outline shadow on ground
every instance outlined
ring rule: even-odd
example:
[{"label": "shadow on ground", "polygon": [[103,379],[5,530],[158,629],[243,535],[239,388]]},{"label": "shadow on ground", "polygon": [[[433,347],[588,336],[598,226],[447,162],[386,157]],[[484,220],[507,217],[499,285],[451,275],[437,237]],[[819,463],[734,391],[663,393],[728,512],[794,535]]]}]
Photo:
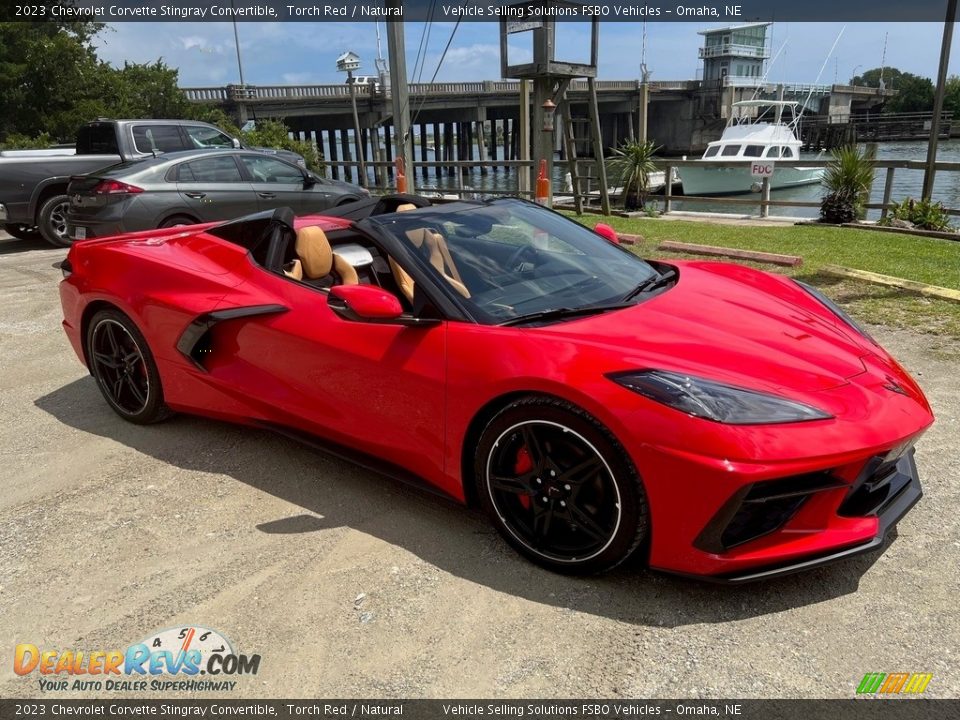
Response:
[{"label": "shadow on ground", "polygon": [[[26,252],[36,250],[51,250],[56,248],[41,238],[23,240],[0,235],[0,255]],[[66,248],[62,250],[66,255]]]},{"label": "shadow on ground", "polygon": [[[125,423],[108,409],[91,378],[85,377],[36,400],[35,404],[68,426],[116,441],[171,465],[188,470],[226,474],[235,480],[299,506],[304,511],[255,526],[261,533],[298,535],[344,525],[401,547],[442,570],[497,591],[547,605],[568,608],[632,624],[668,627],[740,620],[822,602],[856,591],[860,580],[879,555],[865,555],[801,574],[740,587],[725,587],[647,572],[640,557],[605,575],[585,578],[562,576],[538,568],[508,549],[480,514],[267,432],[188,416],[178,416],[163,424],[145,427]],[[213,443],[245,448],[244,456],[269,457],[270,462],[225,462],[223,454],[190,450],[208,448]],[[316,475],[303,477],[302,466],[316,466]],[[389,508],[389,512],[371,513],[369,507]]]}]

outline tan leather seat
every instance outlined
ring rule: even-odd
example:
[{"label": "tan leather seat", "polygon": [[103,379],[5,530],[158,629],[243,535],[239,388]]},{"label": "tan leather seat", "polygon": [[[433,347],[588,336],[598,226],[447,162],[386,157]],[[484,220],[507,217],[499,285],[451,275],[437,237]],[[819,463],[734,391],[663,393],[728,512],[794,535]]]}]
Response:
[{"label": "tan leather seat", "polygon": [[334,285],[355,285],[360,282],[356,270],[344,259],[332,251],[330,244],[323,230],[315,226],[307,226],[297,231],[296,252],[302,267],[302,275],[305,280],[318,280],[333,275]]},{"label": "tan leather seat", "polygon": [[298,259],[294,259],[283,266],[283,271],[286,276],[296,280],[302,280],[303,276],[302,262]]},{"label": "tan leather seat", "polygon": [[[413,245],[419,248],[427,247],[429,261],[433,266],[456,291],[464,297],[469,298],[470,292],[463,283],[443,236],[438,232],[425,228],[420,228],[408,231],[406,235]],[[415,283],[412,277],[391,258],[388,260],[395,280],[399,288],[406,298],[412,302],[413,298]],[[398,206],[397,212],[403,212],[417,209],[415,205],[407,203]]]}]

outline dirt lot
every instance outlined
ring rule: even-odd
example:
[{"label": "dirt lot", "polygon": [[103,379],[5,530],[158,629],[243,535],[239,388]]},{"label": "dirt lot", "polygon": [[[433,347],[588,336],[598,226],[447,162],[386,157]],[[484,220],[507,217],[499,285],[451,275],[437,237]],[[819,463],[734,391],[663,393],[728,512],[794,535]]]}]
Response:
[{"label": "dirt lot", "polygon": [[960,697],[960,679],[955,668],[960,638],[957,600],[960,581],[960,498],[956,477],[960,448],[960,362],[943,340],[875,327],[876,334],[918,376],[939,418],[917,450],[927,496],[903,522],[887,553],[760,585],[728,589],[658,576],[632,566],[601,578],[573,579],[543,572],[513,554],[479,516],[270,434],[185,416],[148,429],[126,424],[109,410],[62,335],[54,266],[65,254],[36,242],[0,241],[0,698],[38,695],[37,674],[22,679],[11,672],[14,644],[29,642],[51,649],[115,649],[140,640],[155,630],[192,623],[217,628],[243,652],[263,656],[259,675],[241,679],[235,697],[402,697],[757,696],[851,697],[865,672],[933,672],[928,696]]}]

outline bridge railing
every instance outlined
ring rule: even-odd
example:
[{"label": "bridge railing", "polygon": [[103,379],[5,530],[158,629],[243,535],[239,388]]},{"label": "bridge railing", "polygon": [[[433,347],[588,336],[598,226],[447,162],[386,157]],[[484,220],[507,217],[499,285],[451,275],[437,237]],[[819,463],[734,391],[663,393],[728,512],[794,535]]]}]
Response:
[{"label": "bridge railing", "polygon": [[[350,85],[344,84],[293,85],[234,85],[223,87],[207,87],[183,88],[186,98],[192,102],[256,102],[284,100],[341,99],[350,97]],[[519,81],[498,80],[490,81],[435,83],[413,83],[408,86],[411,96],[500,95],[507,93],[519,93],[520,85]],[[642,83],[636,79],[597,81],[598,92],[631,92],[639,89]],[[687,90],[699,88],[701,81],[656,81],[648,84],[655,90]],[[385,97],[388,88],[370,85],[356,84],[357,97]],[[587,80],[573,80],[569,89],[573,92],[586,92],[588,88]]]}]

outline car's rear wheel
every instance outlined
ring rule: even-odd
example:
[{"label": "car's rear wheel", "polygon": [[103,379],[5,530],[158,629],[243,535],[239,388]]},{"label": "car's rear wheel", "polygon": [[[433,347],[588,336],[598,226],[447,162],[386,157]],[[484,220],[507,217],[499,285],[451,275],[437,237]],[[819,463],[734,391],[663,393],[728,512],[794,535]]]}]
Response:
[{"label": "car's rear wheel", "polygon": [[170,416],[171,412],[164,403],[161,383],[156,363],[142,334],[133,322],[125,314],[113,309],[106,309],[96,313],[88,324],[86,339],[87,360],[92,374],[108,404],[123,418],[136,424],[148,424],[160,421]]},{"label": "car's rear wheel", "polygon": [[557,571],[569,573],[590,573],[608,570],[627,559],[645,539],[649,524],[646,496],[639,475],[622,447],[605,427],[584,411],[558,399],[534,397],[516,401],[497,414],[483,431],[475,458],[475,476],[478,498],[498,531],[515,549],[538,564]]},{"label": "car's rear wheel", "polygon": [[186,226],[196,224],[195,220],[186,216],[179,215],[168,218],[160,224],[159,228],[169,228],[181,226]]},{"label": "car's rear wheel", "polygon": [[10,235],[15,238],[23,240],[29,240],[38,239],[40,236],[39,232],[37,228],[21,224],[7,224],[3,226],[3,230]]},{"label": "car's rear wheel", "polygon": [[69,197],[64,194],[57,194],[44,201],[40,208],[38,215],[38,229],[43,238],[52,245],[59,247],[69,247],[72,243],[67,231],[67,213],[69,209]]}]

